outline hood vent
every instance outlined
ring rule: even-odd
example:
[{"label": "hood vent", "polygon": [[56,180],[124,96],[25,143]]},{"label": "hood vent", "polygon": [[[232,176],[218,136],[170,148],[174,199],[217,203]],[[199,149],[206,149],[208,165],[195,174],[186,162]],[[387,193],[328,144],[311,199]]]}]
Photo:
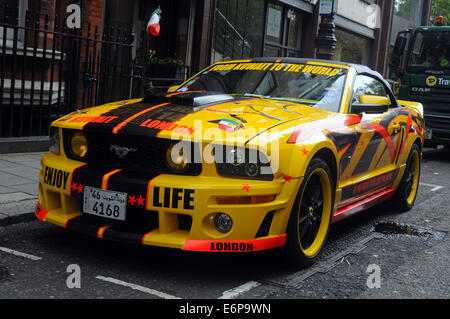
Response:
[{"label": "hood vent", "polygon": [[217,92],[199,92],[193,93],[185,92],[187,93],[176,95],[150,95],[145,98],[141,103],[169,103],[191,107],[196,111],[205,107],[217,104],[222,103],[230,102],[236,100],[233,96]]}]

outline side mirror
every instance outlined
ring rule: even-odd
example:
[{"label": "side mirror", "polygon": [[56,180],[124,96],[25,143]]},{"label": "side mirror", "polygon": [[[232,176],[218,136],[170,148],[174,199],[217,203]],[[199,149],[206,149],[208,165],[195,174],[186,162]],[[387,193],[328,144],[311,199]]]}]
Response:
[{"label": "side mirror", "polygon": [[167,92],[168,93],[172,93],[179,89],[180,87],[180,85],[177,85],[170,87]]},{"label": "side mirror", "polygon": [[379,114],[387,112],[389,109],[390,102],[388,98],[384,97],[369,95],[362,95],[360,98],[360,102],[356,102],[352,104],[351,109],[351,113],[356,114],[368,113],[369,114]]}]

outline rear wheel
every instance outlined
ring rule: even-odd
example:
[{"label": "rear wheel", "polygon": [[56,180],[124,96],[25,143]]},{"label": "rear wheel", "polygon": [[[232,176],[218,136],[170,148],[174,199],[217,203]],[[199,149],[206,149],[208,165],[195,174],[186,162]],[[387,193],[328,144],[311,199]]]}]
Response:
[{"label": "rear wheel", "polygon": [[397,191],[393,201],[396,207],[401,211],[407,211],[411,210],[414,205],[417,196],[419,185],[421,166],[421,162],[420,149],[418,145],[414,144],[411,149],[410,153],[408,157],[406,166],[404,174],[399,187]]},{"label": "rear wheel", "polygon": [[326,162],[321,159],[314,159],[310,163],[303,182],[298,193],[293,209],[291,213],[287,231],[287,240],[285,250],[288,261],[302,267],[310,266],[315,260],[326,241],[331,222],[333,202],[334,202],[334,188],[331,176],[331,172]]}]

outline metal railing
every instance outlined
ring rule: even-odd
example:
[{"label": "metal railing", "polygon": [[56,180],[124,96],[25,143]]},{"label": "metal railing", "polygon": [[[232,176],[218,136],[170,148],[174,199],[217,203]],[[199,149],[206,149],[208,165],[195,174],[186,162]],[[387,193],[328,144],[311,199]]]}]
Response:
[{"label": "metal railing", "polygon": [[26,12],[24,21],[8,18],[8,6],[4,11],[4,16],[0,18],[0,137],[46,136],[49,124],[56,119],[75,110],[118,100],[141,97],[145,94],[145,90],[152,87],[165,88],[180,83],[189,76],[189,70],[185,68],[180,69],[181,75],[171,78],[155,78],[147,72],[145,53],[139,54],[134,46],[137,41],[145,41],[145,34],[140,35],[136,41],[132,31],[109,27],[104,27],[102,32],[99,26],[86,25],[81,29],[68,29],[63,22],[65,17],[42,15],[38,12]]},{"label": "metal railing", "polygon": [[[214,34],[214,54],[218,56],[214,58],[219,60],[228,59],[233,59],[253,56],[255,54],[254,49],[249,41],[246,40],[246,36],[247,21],[242,22],[240,19],[246,19],[248,8],[248,0],[243,2],[234,1],[235,6],[234,9],[234,14],[227,12],[223,12],[217,8],[216,9],[215,36]],[[236,24],[238,20],[241,21],[239,29]],[[232,5],[227,2],[226,7],[230,7]],[[244,14],[244,16],[238,16],[238,14]],[[238,5],[240,9],[238,11]]]}]

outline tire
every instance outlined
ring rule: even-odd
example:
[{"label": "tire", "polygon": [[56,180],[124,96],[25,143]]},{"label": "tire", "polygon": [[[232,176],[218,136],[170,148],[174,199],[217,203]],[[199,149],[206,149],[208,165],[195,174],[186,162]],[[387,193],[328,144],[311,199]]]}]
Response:
[{"label": "tire", "polygon": [[410,210],[413,208],[417,195],[419,186],[421,167],[421,153],[420,148],[416,143],[412,147],[406,163],[406,168],[398,189],[394,197],[393,202],[396,208],[401,212],[405,212]]},{"label": "tire", "polygon": [[335,194],[331,171],[326,162],[321,159],[317,158],[312,160],[307,170],[303,181],[296,198],[288,223],[286,245],[284,250],[286,261],[291,264],[302,267],[310,266],[315,261],[326,241],[331,223]]}]

